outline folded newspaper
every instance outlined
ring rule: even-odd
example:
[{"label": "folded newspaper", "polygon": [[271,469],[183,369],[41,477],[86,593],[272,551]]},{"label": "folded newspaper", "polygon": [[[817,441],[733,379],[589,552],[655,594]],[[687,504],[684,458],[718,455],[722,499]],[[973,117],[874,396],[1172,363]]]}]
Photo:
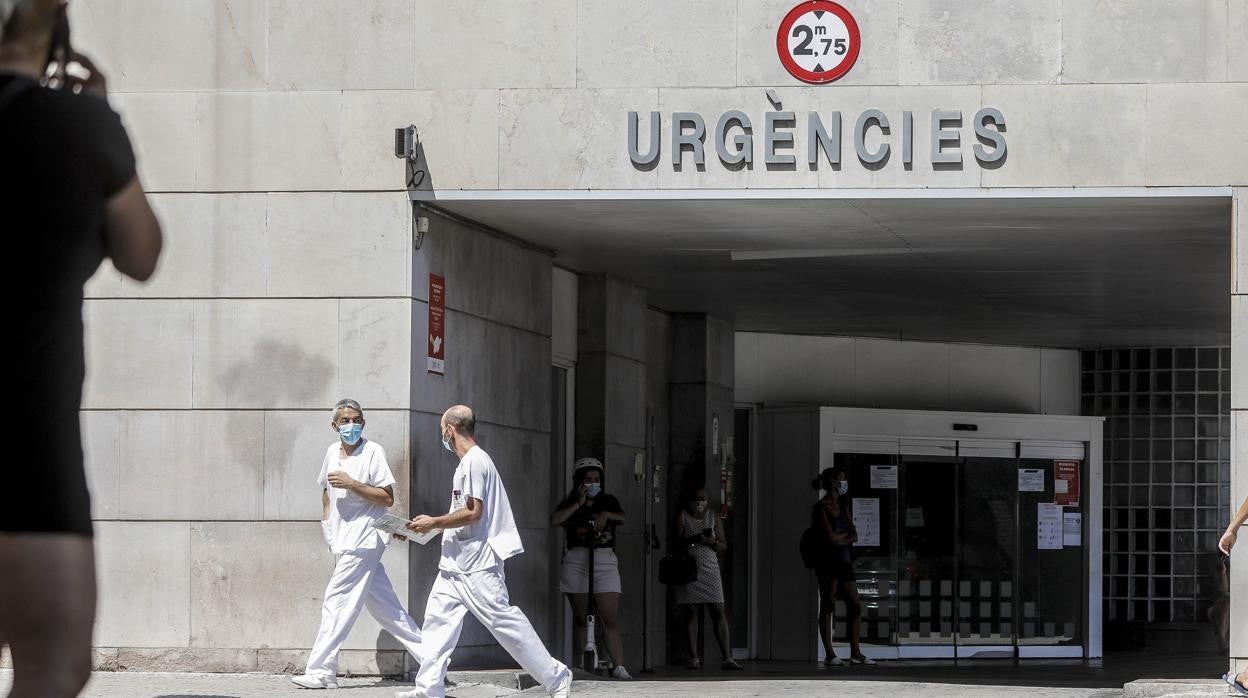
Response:
[{"label": "folded newspaper", "polygon": [[372,523],[373,527],[385,532],[404,536],[410,541],[423,545],[427,543],[439,534],[440,530],[434,529],[424,533],[418,533],[406,528],[408,520],[401,517],[385,513],[382,517]]}]

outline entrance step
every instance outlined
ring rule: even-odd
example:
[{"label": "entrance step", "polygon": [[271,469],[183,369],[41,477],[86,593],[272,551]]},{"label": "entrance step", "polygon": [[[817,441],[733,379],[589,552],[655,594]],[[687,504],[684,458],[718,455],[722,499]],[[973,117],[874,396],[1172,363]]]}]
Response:
[{"label": "entrance step", "polygon": [[[461,687],[472,686],[495,686],[516,691],[522,691],[539,685],[537,681],[524,671],[517,669],[505,669],[501,670],[478,670],[448,671],[447,676],[448,680]],[[596,679],[602,678],[579,669],[573,669],[574,680]],[[405,677],[408,682],[413,680],[415,675],[414,671]]]},{"label": "entrance step", "polygon": [[485,684],[518,690],[523,690],[538,684],[527,674],[519,670],[482,670],[478,671],[449,671],[446,678],[458,685]]},{"label": "entrance step", "polygon": [[1219,679],[1141,679],[1125,684],[1123,690],[1123,698],[1197,698],[1230,696],[1235,694],[1226,683]]}]

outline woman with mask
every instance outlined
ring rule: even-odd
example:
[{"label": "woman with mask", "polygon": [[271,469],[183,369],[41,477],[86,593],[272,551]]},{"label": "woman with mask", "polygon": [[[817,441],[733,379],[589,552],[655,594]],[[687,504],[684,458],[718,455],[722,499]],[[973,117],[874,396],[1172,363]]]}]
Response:
[{"label": "woman with mask", "polygon": [[836,656],[833,647],[833,614],[835,599],[840,598],[846,606],[850,639],[850,663],[872,665],[876,662],[862,654],[859,644],[862,605],[859,599],[851,558],[851,548],[857,537],[848,506],[848,490],[847,473],[843,467],[826,468],[812,482],[812,487],[826,494],[812,507],[811,526],[819,543],[816,551],[814,568],[819,588],[818,630],[825,652],[824,665],[829,666],[842,666],[844,661]]},{"label": "woman with mask", "polygon": [[675,518],[673,529],[673,542],[686,546],[697,565],[697,577],[693,582],[674,586],[675,600],[685,616],[687,630],[686,647],[688,655],[687,669],[701,669],[701,661],[697,652],[697,640],[702,622],[704,606],[714,620],[714,634],[722,656],[721,668],[727,670],[739,670],[743,668],[731,656],[729,641],[729,628],[717,555],[727,549],[726,540],[721,521],[709,508],[705,489],[698,488],[682,498],[682,508]]},{"label": "woman with mask", "polygon": [[618,622],[621,586],[615,547],[614,529],[625,522],[625,516],[617,499],[603,490],[603,465],[597,458],[580,458],[574,466],[572,489],[550,517],[551,526],[565,529],[566,551],[560,567],[560,591],[566,594],[574,613],[573,646],[578,652],[586,645],[587,617],[589,610],[589,551],[593,548],[593,589],[595,617],[602,625],[607,651],[614,665],[612,676],[618,679],[632,679],[626,670]]}]

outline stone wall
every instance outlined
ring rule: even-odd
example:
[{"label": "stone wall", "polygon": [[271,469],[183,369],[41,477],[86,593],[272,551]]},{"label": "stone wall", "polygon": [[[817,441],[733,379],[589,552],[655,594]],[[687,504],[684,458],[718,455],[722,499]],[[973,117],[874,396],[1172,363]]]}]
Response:
[{"label": "stone wall", "polygon": [[[96,519],[100,596],[96,641],[106,667],[263,670],[301,667],[319,621],[320,599],[334,561],[319,537],[320,493],[315,481],[326,447],[334,441],[329,409],[340,396],[354,397],[365,406],[368,436],[384,446],[397,480],[396,499],[405,506],[408,500],[412,312],[409,207],[399,193],[153,194],[152,199],[167,231],[165,253],[153,282],[143,287],[123,280],[107,263],[88,285],[84,308],[88,372],[83,403],[84,445]],[[402,652],[369,618],[356,625],[342,662],[345,671],[401,670]],[[396,545],[385,558],[396,587],[407,590],[407,550]]]},{"label": "stone wall", "polygon": [[[138,288],[106,267],[90,283],[85,309],[89,373],[83,415],[99,533],[102,602],[98,644],[131,652],[177,648],[169,667],[276,666],[271,648],[308,645],[330,560],[317,552],[314,470],[329,439],[326,408],[345,393],[360,399],[401,480],[400,499],[412,508],[440,506],[450,465],[436,451],[436,415],[453,400],[479,408],[483,439],[519,496],[550,497],[548,483],[516,477],[513,468],[549,468],[550,260],[487,233],[437,218],[423,249],[413,254],[402,168],[392,155],[392,128],[417,124],[435,191],[565,189],[1248,186],[1248,142],[1233,127],[1248,120],[1248,43],[1248,4],[1195,0],[1158,23],[1153,3],[1138,1],[901,0],[845,3],[863,26],[864,47],[856,67],[834,87],[803,87],[782,71],[774,53],[775,25],[793,2],[717,0],[538,0],[465,4],[426,0],[132,0],[76,0],[71,6],[76,45],[101,64],[138,152],[140,172],[167,229],[167,253],[153,283]],[[711,160],[705,169],[635,168],[627,157],[627,111],[768,112],[767,86],[793,111],[927,110],[997,106],[1006,115],[1009,156],[1000,168],[862,167],[730,170]],[[448,377],[430,378],[423,363],[424,294],[429,270],[448,275]],[[552,563],[531,552],[512,567],[516,600],[539,617],[551,607],[538,570]],[[430,551],[412,555],[410,590],[404,580],[406,549],[388,552],[391,573],[410,599],[422,599]],[[365,621],[348,646],[366,654],[349,669],[379,662],[377,629]],[[545,511],[520,513],[530,551],[543,550]],[[1243,437],[1235,439],[1234,499],[1248,492]],[[1243,359],[1245,307],[1236,294],[1234,356]],[[1233,653],[1248,658],[1248,637],[1237,629]],[[160,622],[152,627],[134,610],[137,597]],[[1248,569],[1238,566],[1234,584],[1243,599]],[[1248,409],[1247,387],[1233,391],[1234,407]],[[485,648],[485,635],[473,628],[464,643]],[[795,153],[804,150],[804,130],[795,129]],[[1235,627],[1248,628],[1240,602]],[[157,571],[138,581],[134,569]],[[963,148],[974,140],[964,123]]]},{"label": "stone wall", "polygon": [[[444,409],[459,402],[475,409],[478,443],[496,463],[510,499],[526,552],[506,563],[510,600],[527,614],[549,647],[561,599],[550,574],[557,564],[551,545],[555,532],[547,523],[565,464],[552,462],[550,442],[551,422],[551,257],[543,251],[526,248],[490,232],[429,212],[430,230],[414,259],[413,338],[410,425],[411,453],[411,513],[444,513],[449,505],[451,477],[458,460],[441,446],[439,422]],[[424,370],[426,348],[420,339],[427,336],[427,273],[441,274],[446,280],[446,376],[432,375]],[[456,667],[513,665],[486,629],[470,617],[453,660]],[[407,603],[414,617],[423,618],[424,604],[435,577],[440,547],[432,545],[411,549]]]},{"label": "stone wall", "polygon": [[[645,0],[624,5],[603,0],[539,0],[446,6],[435,0],[372,0],[344,5],[330,0],[181,0],[122,4],[83,0],[72,8],[76,42],[108,68],[115,101],[132,127],[147,185],[159,191],[299,191],[390,190],[401,184],[392,169],[390,128],[418,124],[435,190],[697,188],[702,187],[975,187],[1162,186],[1248,184],[1248,144],[1228,127],[1248,118],[1248,48],[1235,38],[1248,31],[1248,11],[1242,2],[1194,0],[1157,23],[1153,5],[1139,0],[1007,2],[1003,0],[909,0],[846,3],[863,29],[863,50],[854,68],[834,86],[806,87],[784,72],[775,53],[775,28],[792,1]],[[939,170],[921,160],[908,170],[897,159],[876,170],[850,160],[842,167],[728,170],[713,158],[704,169],[634,168],[626,152],[626,112],[700,111],[713,119],[727,109],[742,108],[759,124],[772,86],[788,112],[882,109],[896,121],[904,108],[916,114],[916,154],[927,152],[926,113],[933,109],[962,109],[962,150],[976,142],[968,117],[983,105],[999,107],[1007,121],[1008,160],[995,170],[973,164]],[[797,128],[793,152],[804,153],[805,129]],[[670,119],[664,119],[663,142],[670,145]]]},{"label": "stone wall", "polygon": [[[1232,309],[1231,468],[1231,506],[1226,515],[1226,520],[1248,496],[1248,188],[1240,187],[1235,190],[1233,210],[1233,233],[1234,267],[1231,305]],[[1244,564],[1231,566],[1231,646],[1232,670],[1241,671],[1248,668],[1248,570]],[[1248,529],[1240,528],[1240,541],[1234,552],[1236,559],[1246,555],[1242,550]]]}]

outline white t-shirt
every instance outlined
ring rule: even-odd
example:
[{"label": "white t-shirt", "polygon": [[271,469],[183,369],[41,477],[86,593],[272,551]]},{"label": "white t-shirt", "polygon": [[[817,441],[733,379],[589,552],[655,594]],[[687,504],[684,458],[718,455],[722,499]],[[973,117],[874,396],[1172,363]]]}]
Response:
[{"label": "white t-shirt", "polygon": [[456,573],[469,573],[491,568],[500,562],[523,552],[523,548],[503,483],[491,458],[480,447],[474,446],[461,458],[453,477],[450,512],[465,507],[469,498],[479,499],[483,503],[484,515],[475,523],[455,529],[446,529],[443,534],[440,569]]},{"label": "white t-shirt", "polygon": [[366,485],[382,488],[392,485],[396,482],[386,460],[383,448],[375,442],[365,439],[355,453],[344,460],[340,456],[340,442],[334,442],[327,450],[320,472],[317,483],[328,492],[330,503],[328,524],[328,536],[332,553],[339,554],[361,549],[376,548],[386,544],[387,536],[370,525],[387,512],[386,508],[371,502],[346,489],[332,487],[326,478],[331,471],[341,470],[354,479]]}]

